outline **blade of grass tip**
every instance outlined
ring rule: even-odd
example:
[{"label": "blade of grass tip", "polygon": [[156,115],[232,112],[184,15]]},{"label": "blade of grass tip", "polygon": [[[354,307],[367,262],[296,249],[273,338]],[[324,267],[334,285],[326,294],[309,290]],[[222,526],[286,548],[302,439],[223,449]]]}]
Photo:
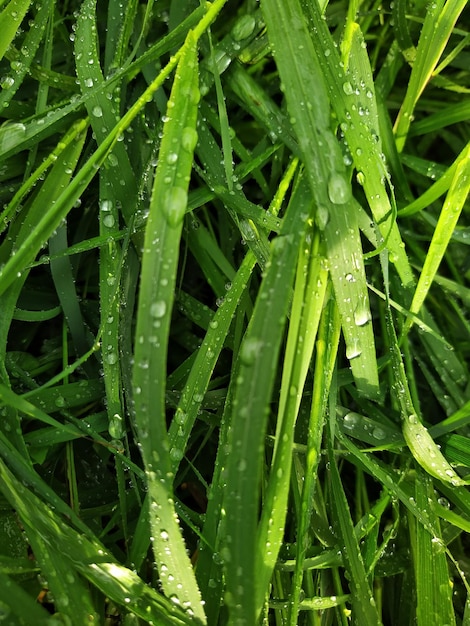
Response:
[{"label": "blade of grass tip", "polygon": [[[190,626],[195,623],[193,618],[189,616],[179,607],[143,582],[133,571],[120,565],[86,526],[86,533],[80,533],[69,527],[57,514],[53,508],[47,505],[13,475],[4,462],[0,459],[0,488],[8,502],[18,513],[34,551],[50,584],[55,597],[59,596],[58,606],[75,624],[79,618],[81,623],[86,624],[94,613],[91,590],[87,588],[78,574],[84,577],[107,597],[146,621],[165,626]],[[50,545],[56,548],[51,550]]]},{"label": "blade of grass tip", "polygon": [[206,622],[193,570],[187,554],[171,496],[173,490],[171,464],[165,415],[166,363],[170,325],[183,220],[187,206],[187,195],[194,151],[197,141],[196,124],[199,98],[198,79],[197,44],[193,33],[189,33],[180,58],[168,104],[167,117],[164,127],[146,229],[137,315],[133,380],[134,418],[138,430],[142,456],[145,464],[150,503],[150,523],[154,539],[153,548],[161,582],[166,595],[173,597],[202,623]]},{"label": "blade of grass tip", "polygon": [[427,85],[452,33],[455,23],[467,4],[466,0],[438,0],[428,6],[416,51],[416,57],[414,61],[406,93],[395,122],[394,129],[398,151],[402,152],[406,141],[416,103]]},{"label": "blade of grass tip", "polygon": [[226,531],[221,554],[225,562],[225,571],[227,586],[226,601],[229,607],[231,624],[242,623],[253,624],[260,614],[267,590],[264,584],[270,578],[267,574],[279,545],[277,539],[272,548],[272,555],[265,555],[265,547],[257,544],[257,535],[260,480],[264,453],[264,442],[278,356],[288,309],[299,249],[311,205],[310,195],[305,193],[305,187],[298,185],[293,193],[285,214],[280,235],[271,241],[271,255],[249,325],[239,351],[234,374],[235,385],[225,467],[226,487],[224,506],[226,513]]},{"label": "blade of grass tip", "polygon": [[21,23],[28,10],[32,0],[11,0],[0,14],[0,31],[2,34],[0,41],[0,59],[2,59],[8,48],[17,34]]},{"label": "blade of grass tip", "polygon": [[416,535],[411,542],[413,549],[413,560],[415,572],[417,597],[416,617],[418,626],[426,626],[430,624],[445,624],[451,626],[456,625],[455,614],[452,599],[452,582],[449,576],[449,570],[446,553],[446,547],[441,534],[439,520],[434,509],[436,498],[433,482],[430,477],[422,472],[418,472],[415,482],[415,498],[417,507],[426,511],[434,530],[433,536],[419,523],[410,522],[410,531]]},{"label": "blade of grass tip", "polygon": [[[284,86],[288,109],[291,115],[316,204],[316,221],[325,238],[330,271],[341,318],[346,345],[346,351],[357,387],[363,394],[378,398],[378,377],[374,338],[357,217],[357,207],[347,175],[340,146],[330,128],[330,105],[321,69],[314,49],[307,22],[298,0],[286,4],[278,0],[264,0],[262,7],[280,76]],[[313,90],[317,96],[311,98]]]},{"label": "blade of grass tip", "polygon": [[352,623],[358,625],[367,624],[372,626],[381,624],[373,594],[369,584],[366,570],[350,513],[348,503],[341,480],[337,465],[337,460],[334,449],[336,418],[336,410],[334,404],[334,395],[330,394],[330,422],[328,430],[327,444],[329,471],[328,475],[330,480],[332,496],[332,512],[337,530],[338,540],[338,546],[342,553],[345,568],[349,576],[349,584],[351,592],[352,616]]},{"label": "blade of grass tip", "polygon": [[[455,172],[433,235],[419,279],[410,309],[411,313],[418,314],[433,282],[440,264],[449,244],[470,190],[470,145],[468,143]],[[403,330],[404,335],[410,330],[413,322],[410,317],[405,323]]]},{"label": "blade of grass tip", "polygon": [[392,387],[392,391],[400,408],[404,438],[412,454],[418,463],[432,476],[455,486],[467,484],[455,471],[448,462],[420,419],[413,403],[409,387],[402,355],[398,343],[391,312],[388,289],[388,271],[386,255],[382,252],[381,257],[382,269],[385,282],[386,305],[385,314],[386,330],[391,353],[391,359],[394,383]]}]

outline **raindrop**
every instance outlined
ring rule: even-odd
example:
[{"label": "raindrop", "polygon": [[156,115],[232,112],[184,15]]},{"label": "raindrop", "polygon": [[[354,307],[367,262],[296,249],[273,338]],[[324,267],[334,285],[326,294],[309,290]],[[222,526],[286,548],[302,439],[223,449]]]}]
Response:
[{"label": "raindrop", "polygon": [[324,230],[326,227],[328,223],[330,217],[328,209],[324,206],[318,206],[316,212],[315,220],[320,230]]},{"label": "raindrop", "polygon": [[347,345],[346,350],[346,357],[350,360],[351,360],[360,356],[362,352],[361,348],[360,347],[359,341],[356,337],[352,342]]},{"label": "raindrop", "polygon": [[182,148],[188,152],[192,153],[195,148],[197,143],[198,137],[196,130],[190,127],[185,127],[182,132],[181,138],[181,142]]},{"label": "raindrop", "polygon": [[178,159],[178,157],[177,153],[172,152],[168,154],[166,159],[168,164],[175,164]]},{"label": "raindrop", "polygon": [[187,192],[180,187],[173,187],[167,192],[166,201],[164,204],[164,213],[167,221],[170,226],[177,227],[183,219],[187,208]]},{"label": "raindrop", "polygon": [[164,317],[167,308],[166,303],[165,301],[161,300],[160,300],[153,303],[152,304],[150,308],[150,315],[154,318],[160,319],[160,318]]},{"label": "raindrop", "polygon": [[3,89],[8,89],[12,87],[14,83],[15,82],[13,77],[9,76],[4,76],[0,78],[0,87]]},{"label": "raindrop", "polygon": [[353,88],[350,82],[348,81],[344,83],[343,84],[343,90],[346,95],[352,95],[354,92]]},{"label": "raindrop", "polygon": [[247,338],[243,343],[240,352],[240,359],[243,364],[248,365],[252,365],[255,361],[263,345],[262,339],[255,338]]},{"label": "raindrop", "polygon": [[103,223],[106,227],[111,228],[113,227],[115,223],[115,219],[113,215],[109,214],[107,215],[105,215],[103,219]]},{"label": "raindrop", "polygon": [[352,195],[351,188],[348,182],[343,174],[338,172],[334,172],[330,177],[328,181],[328,194],[330,199],[332,203],[337,204],[343,204],[349,201]]},{"label": "raindrop", "polygon": [[95,117],[99,118],[103,116],[103,112],[101,107],[100,106],[96,106],[92,109],[92,113]]}]

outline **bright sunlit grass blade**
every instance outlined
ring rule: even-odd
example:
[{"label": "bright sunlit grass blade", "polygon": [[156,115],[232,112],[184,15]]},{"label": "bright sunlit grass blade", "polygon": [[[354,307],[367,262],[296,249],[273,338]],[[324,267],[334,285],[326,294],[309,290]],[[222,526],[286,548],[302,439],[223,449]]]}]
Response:
[{"label": "bright sunlit grass blade", "polygon": [[[150,211],[145,235],[136,332],[133,376],[134,418],[140,435],[142,456],[145,464],[150,500],[150,523],[154,539],[153,547],[163,588],[168,596],[173,596],[199,620],[205,622],[200,596],[175,513],[173,503],[167,496],[172,493],[172,471],[165,417],[165,391],[169,329],[174,296],[179,246],[184,216],[187,208],[187,194],[194,150],[197,140],[196,123],[199,98],[198,79],[197,46],[194,35],[189,34],[177,69],[169,102],[153,189]],[[179,576],[166,574],[179,571]]]},{"label": "bright sunlit grass blade", "polygon": [[[470,144],[468,144],[462,156],[462,160],[456,170],[447,195],[427,253],[426,259],[423,266],[410,309],[411,313],[418,314],[425,299],[446,251],[468,196],[470,188]],[[404,327],[405,333],[411,326],[410,319]]]},{"label": "bright sunlit grass blade", "polygon": [[412,71],[406,94],[396,120],[394,128],[398,151],[403,150],[415,107],[417,102],[431,77],[434,70],[445,48],[452,33],[455,23],[467,4],[466,0],[439,0],[431,5],[427,11],[416,51],[416,57],[413,63]]},{"label": "bright sunlit grass blade", "polygon": [[16,35],[22,21],[28,10],[30,4],[30,0],[10,0],[10,2],[5,6],[0,14],[0,31],[2,34],[0,45],[0,59],[2,58]]}]

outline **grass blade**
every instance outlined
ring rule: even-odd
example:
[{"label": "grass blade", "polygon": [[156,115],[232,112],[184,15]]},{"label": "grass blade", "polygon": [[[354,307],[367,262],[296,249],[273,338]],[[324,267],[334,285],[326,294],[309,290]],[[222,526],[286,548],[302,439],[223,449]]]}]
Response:
[{"label": "grass blade", "polygon": [[[190,611],[200,622],[205,622],[200,596],[192,568],[186,552],[172,501],[168,496],[172,491],[173,477],[165,417],[166,360],[171,311],[173,304],[179,246],[184,215],[187,207],[187,194],[194,150],[197,141],[196,122],[199,98],[198,81],[197,41],[191,32],[182,52],[169,102],[153,189],[150,211],[146,228],[138,308],[133,375],[134,417],[140,436],[142,456],[145,464],[150,498],[150,524],[152,529],[154,554],[165,593]],[[167,571],[179,572],[179,576],[166,576]]]}]

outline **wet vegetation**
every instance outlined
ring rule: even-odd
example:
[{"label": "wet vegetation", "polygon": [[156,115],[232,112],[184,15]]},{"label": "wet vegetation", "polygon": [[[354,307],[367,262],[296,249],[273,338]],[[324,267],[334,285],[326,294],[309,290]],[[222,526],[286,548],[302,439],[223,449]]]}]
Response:
[{"label": "wet vegetation", "polygon": [[470,11],[465,0],[410,1],[224,0],[67,0],[0,0],[0,622],[14,626],[116,624],[275,626],[469,625],[470,425],[469,219],[470,155]]}]

